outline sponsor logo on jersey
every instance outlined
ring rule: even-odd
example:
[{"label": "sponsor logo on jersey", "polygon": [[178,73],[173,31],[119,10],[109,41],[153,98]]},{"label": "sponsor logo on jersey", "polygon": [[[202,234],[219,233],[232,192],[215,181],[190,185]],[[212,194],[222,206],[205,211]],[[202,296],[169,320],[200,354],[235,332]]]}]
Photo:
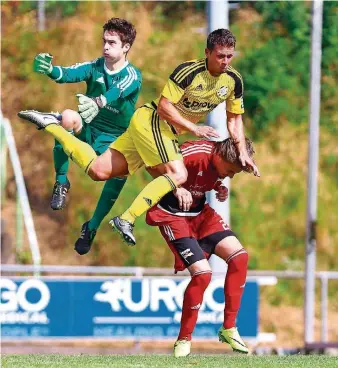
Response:
[{"label": "sponsor logo on jersey", "polygon": [[197,198],[203,197],[205,193],[203,192],[198,191],[194,190],[192,190],[190,191],[193,196]]},{"label": "sponsor logo on jersey", "polygon": [[227,95],[228,91],[228,87],[226,86],[222,86],[216,93],[219,98],[225,97]]},{"label": "sponsor logo on jersey", "polygon": [[203,171],[199,171],[197,175],[198,176],[203,176]]},{"label": "sponsor logo on jersey", "polygon": [[201,83],[200,85],[198,85],[195,89],[195,91],[202,91],[203,89],[203,87]]},{"label": "sponsor logo on jersey", "polygon": [[208,108],[206,109],[211,110],[217,107],[219,105],[208,102],[189,101],[188,97],[183,100],[183,105],[187,108],[193,110],[198,110],[204,108]]},{"label": "sponsor logo on jersey", "polygon": [[119,114],[120,112],[119,110],[115,108],[108,105],[107,104],[104,108],[116,114]]},{"label": "sponsor logo on jersey", "polygon": [[[206,186],[205,185],[201,185],[195,184],[189,186],[189,191],[193,196],[194,197],[199,198],[204,196],[205,194],[205,190]],[[201,171],[197,174],[201,176],[203,176],[199,173],[203,173],[203,171]]]},{"label": "sponsor logo on jersey", "polygon": [[240,105],[241,109],[244,109],[244,104],[243,97],[241,97],[240,101]]}]

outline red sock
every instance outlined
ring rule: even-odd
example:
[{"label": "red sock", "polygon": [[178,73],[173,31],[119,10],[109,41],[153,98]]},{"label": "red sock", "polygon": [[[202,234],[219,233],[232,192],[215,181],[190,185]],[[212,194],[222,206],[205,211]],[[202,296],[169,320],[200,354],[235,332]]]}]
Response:
[{"label": "red sock", "polygon": [[180,332],[178,338],[178,339],[186,339],[191,340],[191,335],[195,327],[197,321],[199,309],[202,303],[204,293],[211,280],[211,271],[208,272],[200,273],[193,276],[185,291],[184,295],[182,311],[181,324]]},{"label": "red sock", "polygon": [[248,254],[243,248],[235,252],[229,256],[226,260],[228,268],[225,280],[225,285],[224,290],[226,303],[224,313],[224,319],[223,328],[228,329],[236,326],[236,319],[240,306],[241,299],[246,279],[248,259]]}]

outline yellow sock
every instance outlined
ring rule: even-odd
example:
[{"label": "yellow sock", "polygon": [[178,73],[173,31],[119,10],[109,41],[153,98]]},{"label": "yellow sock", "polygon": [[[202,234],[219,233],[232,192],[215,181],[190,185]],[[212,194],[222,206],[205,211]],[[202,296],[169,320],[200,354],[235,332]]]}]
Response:
[{"label": "yellow sock", "polygon": [[140,193],[136,198],[131,205],[121,216],[121,218],[130,222],[134,223],[136,218],[142,214],[157,203],[168,193],[173,190],[177,187],[176,183],[167,175],[163,175],[158,177],[149,183]]},{"label": "yellow sock", "polygon": [[53,124],[46,126],[45,130],[54,136],[61,144],[65,152],[71,159],[75,163],[87,173],[90,166],[97,156],[95,152],[89,144],[83,142],[71,134],[62,127],[58,125]]}]

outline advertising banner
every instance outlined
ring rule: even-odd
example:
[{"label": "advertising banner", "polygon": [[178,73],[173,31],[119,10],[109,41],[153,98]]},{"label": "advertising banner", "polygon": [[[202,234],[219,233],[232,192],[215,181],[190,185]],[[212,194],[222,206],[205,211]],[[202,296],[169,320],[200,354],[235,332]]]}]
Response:
[{"label": "advertising banner", "polygon": [[[138,278],[132,277],[88,278],[70,279],[60,278],[4,278],[0,279],[0,315],[2,339],[45,337],[52,338],[72,337],[157,339],[176,338],[179,330],[183,297],[189,278],[169,277],[148,277]],[[206,290],[203,303],[200,308],[198,322],[193,335],[194,339],[199,338],[216,338],[217,332],[223,321],[224,299],[224,278],[214,278]],[[237,323],[241,335],[245,337],[257,337],[258,331],[259,287],[256,282],[248,281],[245,287]]]}]

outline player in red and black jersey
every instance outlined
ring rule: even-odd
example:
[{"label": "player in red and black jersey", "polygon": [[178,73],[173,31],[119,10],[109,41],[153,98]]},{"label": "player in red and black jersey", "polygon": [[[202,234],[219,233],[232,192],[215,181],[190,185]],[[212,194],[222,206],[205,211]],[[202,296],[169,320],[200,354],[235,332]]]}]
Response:
[{"label": "player in red and black jersey", "polygon": [[[212,142],[203,140],[187,142],[180,147],[188,173],[188,179],[183,186],[168,194],[156,205],[147,212],[146,222],[150,225],[159,227],[162,235],[168,244],[175,257],[175,271],[182,271],[187,267],[192,277],[184,295],[180,332],[174,347],[174,353],[176,357],[186,356],[190,353],[191,345],[191,335],[197,322],[198,312],[203,300],[203,295],[210,282],[212,273],[208,260],[213,253],[220,257],[228,264],[224,290],[226,302],[224,313],[224,322],[218,333],[220,341],[229,343],[234,351],[248,353],[248,349],[238,333],[236,326],[236,319],[245,283],[247,270],[248,254],[228,225],[223,220],[209,205],[206,201],[206,191],[215,190],[218,201],[226,201],[228,194],[227,188],[223,185],[221,180],[227,177],[231,178],[242,171],[253,171],[247,166],[242,166],[233,138],[229,138],[221,142]],[[251,159],[254,152],[252,142],[246,138],[246,149]]]}]

